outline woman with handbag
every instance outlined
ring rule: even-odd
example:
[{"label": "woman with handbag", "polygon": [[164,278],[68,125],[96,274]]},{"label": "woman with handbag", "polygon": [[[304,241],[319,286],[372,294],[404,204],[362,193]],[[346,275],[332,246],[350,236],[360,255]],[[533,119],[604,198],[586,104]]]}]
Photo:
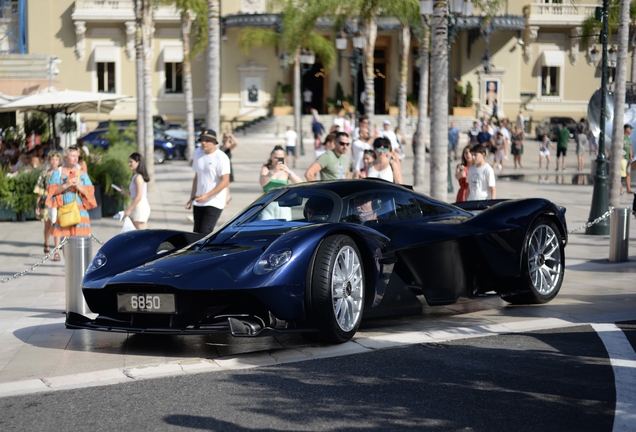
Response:
[{"label": "woman with handbag", "polygon": [[[57,208],[57,219],[51,228],[51,233],[55,238],[57,248],[61,237],[76,236],[87,236],[91,234],[89,214],[87,210],[97,207],[94,191],[94,187],[87,173],[82,171],[78,162],[80,153],[78,147],[72,146],[66,149],[64,153],[64,163],[60,168],[52,173],[49,181],[47,197],[47,206]],[[60,261],[59,253],[55,253],[53,260]]]}]

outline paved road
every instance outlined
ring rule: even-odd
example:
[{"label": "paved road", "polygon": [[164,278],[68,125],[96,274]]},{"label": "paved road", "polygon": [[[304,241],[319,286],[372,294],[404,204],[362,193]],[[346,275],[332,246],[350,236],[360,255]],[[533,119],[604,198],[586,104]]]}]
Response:
[{"label": "paved road", "polygon": [[[198,372],[236,370],[247,367],[275,365],[354,353],[371,354],[380,348],[426,343],[438,343],[470,337],[571,327],[588,323],[592,324],[636,319],[635,255],[632,248],[630,263],[608,263],[609,240],[607,236],[586,236],[579,230],[572,234],[566,252],[566,272],[562,293],[548,305],[521,307],[508,305],[496,296],[462,299],[457,304],[440,307],[426,307],[422,316],[371,321],[365,322],[355,341],[339,346],[314,345],[297,336],[273,337],[258,339],[233,339],[226,336],[204,337],[161,337],[151,338],[83,331],[71,331],[64,328],[64,262],[46,264],[28,275],[0,286],[0,396],[57,390],[173,375],[185,375]],[[587,177],[570,174],[555,176],[553,172],[539,171],[532,142],[525,144],[524,169],[515,171],[515,177],[500,177],[498,185],[499,196],[510,198],[543,196],[567,207],[567,218],[570,230],[581,227],[588,220],[592,188]],[[171,162],[157,168],[157,188],[149,194],[153,211],[150,228],[192,229],[183,206],[190,190],[192,174],[185,162]],[[233,199],[221,218],[227,220],[259,195],[257,175],[269,152],[281,139],[266,137],[252,137],[242,140],[233,159],[237,180],[231,187]],[[0,223],[0,278],[7,277],[38,262],[41,257],[41,223],[32,221],[23,223]],[[105,241],[121,230],[120,222],[106,218],[93,221],[94,235]],[[302,172],[313,159],[309,153],[299,159],[297,171]],[[404,163],[406,182],[411,180],[410,154]],[[632,223],[629,236],[632,247],[636,238],[636,223]],[[623,196],[625,205],[631,204],[631,198]],[[539,175],[548,183],[539,183]]]},{"label": "paved road", "polygon": [[[570,328],[477,338],[439,343],[423,343],[404,347],[262,368],[156,379],[109,386],[0,399],[0,430],[136,430],[280,431],[285,430],[309,431],[410,430],[533,431],[545,430],[568,431],[627,431],[636,429],[636,416],[615,415],[615,406],[634,409],[633,387],[631,400],[617,398],[612,364],[603,341],[591,325]],[[632,352],[636,346],[636,321],[619,325]],[[626,379],[636,380],[636,369],[632,365]]]}]

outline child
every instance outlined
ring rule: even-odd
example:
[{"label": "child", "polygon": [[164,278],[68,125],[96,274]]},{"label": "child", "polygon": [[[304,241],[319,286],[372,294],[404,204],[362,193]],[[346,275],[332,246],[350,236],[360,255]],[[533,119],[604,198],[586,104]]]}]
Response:
[{"label": "child", "polygon": [[539,144],[540,145],[539,150],[539,169],[543,168],[542,167],[542,162],[545,157],[546,160],[546,169],[549,169],[550,157],[550,148],[554,148],[554,144],[550,142],[548,135],[543,135],[542,140]]},{"label": "child", "polygon": [[468,181],[468,188],[467,201],[496,199],[495,174],[493,169],[490,165],[486,163],[486,148],[482,145],[478,145],[471,148],[471,153],[473,157],[474,164],[469,168],[467,177]]}]

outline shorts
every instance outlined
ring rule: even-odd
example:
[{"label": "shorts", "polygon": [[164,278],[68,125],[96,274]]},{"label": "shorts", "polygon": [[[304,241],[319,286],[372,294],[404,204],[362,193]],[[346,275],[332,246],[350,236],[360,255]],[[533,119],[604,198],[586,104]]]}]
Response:
[{"label": "shorts", "polygon": [[130,213],[130,219],[135,222],[140,222],[144,223],[148,221],[151,211],[147,198],[142,198],[140,201]]},{"label": "shorts", "polygon": [[549,157],[550,155],[550,151],[548,150],[540,150],[539,153],[540,157]]},{"label": "shorts", "polygon": [[567,148],[557,147],[557,152],[556,154],[557,158],[561,156],[565,157],[566,156]]},{"label": "shorts", "polygon": [[296,156],[296,146],[286,146],[286,155]]},{"label": "shorts", "polygon": [[449,143],[449,151],[455,152],[457,148],[457,142],[454,143],[450,142]]}]

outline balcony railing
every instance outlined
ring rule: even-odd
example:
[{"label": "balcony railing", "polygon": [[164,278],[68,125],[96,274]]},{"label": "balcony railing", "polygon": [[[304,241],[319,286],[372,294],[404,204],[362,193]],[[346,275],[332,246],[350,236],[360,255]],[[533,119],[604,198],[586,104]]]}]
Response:
[{"label": "balcony railing", "polygon": [[594,16],[595,9],[599,4],[562,3],[561,3],[532,3],[530,7],[529,25],[544,25],[548,24],[557,25],[572,25],[581,24],[588,16]]},{"label": "balcony railing", "polygon": [[[71,17],[75,20],[94,21],[119,21],[134,20],[134,0],[76,0],[74,11]],[[155,11],[154,16],[155,21],[174,21],[176,22],[180,20],[180,15],[174,6],[161,6]]]}]

